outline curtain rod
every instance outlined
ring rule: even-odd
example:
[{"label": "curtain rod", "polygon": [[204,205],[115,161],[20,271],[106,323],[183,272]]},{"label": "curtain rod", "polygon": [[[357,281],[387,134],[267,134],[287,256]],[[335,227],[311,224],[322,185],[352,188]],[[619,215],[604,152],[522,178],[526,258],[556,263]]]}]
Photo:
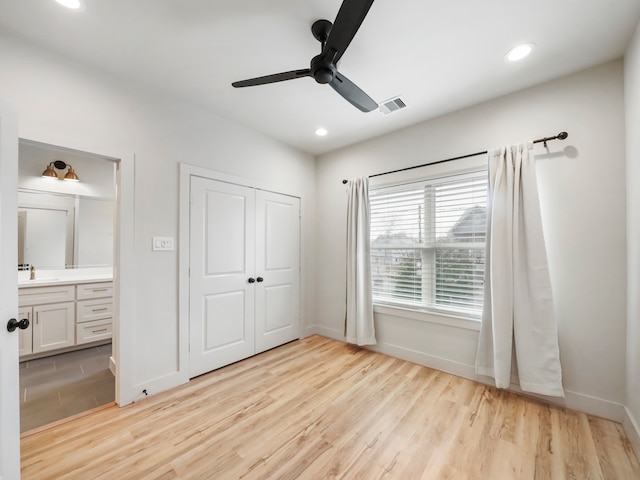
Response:
[{"label": "curtain rod", "polygon": [[[369,178],[371,178],[410,170],[438,164],[463,159],[480,155],[487,154],[487,150],[483,151],[460,156],[423,164],[390,171],[369,175]],[[568,137],[568,132],[560,132],[558,135],[534,140],[533,143],[544,143],[545,149],[547,146],[547,142],[555,139],[563,140]],[[349,180],[343,179],[341,183],[346,184]]]}]

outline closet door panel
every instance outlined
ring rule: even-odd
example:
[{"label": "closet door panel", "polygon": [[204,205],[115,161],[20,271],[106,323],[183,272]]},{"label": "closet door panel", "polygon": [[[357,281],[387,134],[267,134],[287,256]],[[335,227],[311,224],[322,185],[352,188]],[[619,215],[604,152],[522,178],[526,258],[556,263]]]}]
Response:
[{"label": "closet door panel", "polygon": [[255,190],[245,187],[194,176],[191,180],[190,235],[190,377],[196,376],[253,355],[255,348],[254,324],[255,288],[247,279],[253,277],[255,262]]},{"label": "closet door panel", "polygon": [[256,353],[261,352],[296,339],[300,338],[299,299],[300,225],[300,202],[298,198],[269,192],[256,191],[256,275],[260,281],[256,285],[256,304],[255,317]]},{"label": "closet door panel", "polygon": [[203,314],[204,318],[203,347],[205,352],[209,352],[227,346],[237,344],[244,341],[246,335],[244,322],[240,321],[225,321],[225,318],[243,319],[245,316],[245,303],[246,305],[245,293],[241,291],[236,291],[232,292],[226,292],[219,294],[203,296],[204,306]]},{"label": "closet door panel", "polygon": [[264,291],[264,334],[269,334],[290,326],[295,322],[294,313],[290,307],[292,299],[295,293],[292,284],[279,285],[265,286]]}]

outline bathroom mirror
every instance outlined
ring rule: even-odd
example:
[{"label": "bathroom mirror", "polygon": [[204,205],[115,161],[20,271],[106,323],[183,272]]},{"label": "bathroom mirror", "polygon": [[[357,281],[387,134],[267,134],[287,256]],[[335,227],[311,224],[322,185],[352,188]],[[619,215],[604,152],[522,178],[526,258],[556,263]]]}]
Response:
[{"label": "bathroom mirror", "polygon": [[56,195],[43,192],[18,191],[18,265],[34,265],[36,269],[60,269],[81,267],[112,266],[113,262],[113,201],[106,199],[100,199],[67,195]]},{"label": "bathroom mirror", "polygon": [[18,208],[18,263],[22,265],[26,264],[41,267],[63,268],[73,264],[73,251],[74,241],[73,237],[74,215],[74,208],[37,206],[23,206]]}]

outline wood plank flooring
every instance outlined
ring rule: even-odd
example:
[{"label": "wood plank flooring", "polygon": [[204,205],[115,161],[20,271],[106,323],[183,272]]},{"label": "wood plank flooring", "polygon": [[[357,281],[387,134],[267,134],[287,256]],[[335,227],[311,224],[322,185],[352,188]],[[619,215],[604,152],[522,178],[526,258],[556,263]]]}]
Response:
[{"label": "wood plank flooring", "polygon": [[464,480],[591,479],[640,480],[640,466],[620,424],[552,406],[434,370],[313,335],[195,379],[186,385],[123,408],[110,408],[22,439],[22,479],[326,479],[455,479]]}]

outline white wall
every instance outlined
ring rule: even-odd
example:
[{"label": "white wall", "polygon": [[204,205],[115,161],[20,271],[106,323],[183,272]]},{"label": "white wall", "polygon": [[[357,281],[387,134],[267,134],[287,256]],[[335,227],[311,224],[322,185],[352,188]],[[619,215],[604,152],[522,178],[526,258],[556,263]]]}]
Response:
[{"label": "white wall", "polygon": [[[542,212],[554,291],[567,405],[611,418],[622,419],[625,400],[626,291],[624,106],[623,101],[623,64],[616,61],[460,111],[320,157],[317,166],[318,227],[317,324],[310,330],[342,339],[344,311],[344,250],[346,203],[343,178],[377,173],[479,151],[488,148],[553,135],[565,130],[570,134],[568,140],[551,142],[547,154],[542,145],[536,146]],[[379,350],[472,378],[478,333],[477,329],[446,325],[446,318],[424,315],[422,319],[402,318],[387,314],[376,314]]]},{"label": "white wall", "polygon": [[640,23],[625,55],[625,84],[627,168],[627,215],[628,299],[627,358],[627,421],[625,425],[634,443],[636,452],[640,458]]},{"label": "white wall", "polygon": [[75,264],[79,266],[113,266],[113,253],[114,237],[113,233],[114,217],[114,205],[112,201],[85,197],[78,200],[77,217],[77,225],[75,243],[76,256]]},{"label": "white wall", "polygon": [[116,158],[135,154],[134,250],[135,273],[134,286],[135,310],[133,318],[122,319],[129,324],[128,334],[133,336],[132,382],[153,392],[156,384],[166,387],[177,370],[178,349],[177,252],[151,252],[151,238],[156,235],[178,237],[178,163],[183,162],[255,180],[277,191],[296,192],[302,197],[302,325],[311,320],[314,310],[314,235],[315,159],[200,108],[172,100],[158,92],[126,85],[104,74],[82,68],[74,63],[30,46],[16,38],[0,35],[0,95],[19,112],[19,137]]}]

